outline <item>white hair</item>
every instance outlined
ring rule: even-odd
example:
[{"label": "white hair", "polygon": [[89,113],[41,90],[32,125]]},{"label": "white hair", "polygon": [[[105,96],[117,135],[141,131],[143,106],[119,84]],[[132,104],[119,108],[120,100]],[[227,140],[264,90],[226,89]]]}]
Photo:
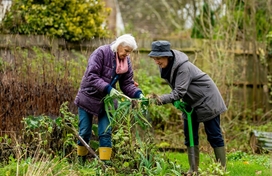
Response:
[{"label": "white hair", "polygon": [[121,36],[120,36],[115,40],[111,46],[111,50],[115,52],[117,51],[117,47],[120,45],[124,46],[128,46],[129,47],[133,49],[131,50],[135,50],[137,49],[137,45],[134,37],[130,34],[125,34]]}]

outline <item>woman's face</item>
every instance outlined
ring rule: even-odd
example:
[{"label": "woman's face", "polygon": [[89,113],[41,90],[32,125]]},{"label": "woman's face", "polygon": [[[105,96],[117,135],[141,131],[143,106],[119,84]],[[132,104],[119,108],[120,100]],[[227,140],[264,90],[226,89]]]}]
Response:
[{"label": "woman's face", "polygon": [[167,56],[163,56],[165,57],[151,57],[160,68],[166,68],[168,64],[169,61]]},{"label": "woman's face", "polygon": [[125,57],[129,56],[132,51],[132,48],[128,47],[130,46],[125,46],[119,45],[117,48],[117,52],[119,59],[122,59],[120,60],[127,58]]}]

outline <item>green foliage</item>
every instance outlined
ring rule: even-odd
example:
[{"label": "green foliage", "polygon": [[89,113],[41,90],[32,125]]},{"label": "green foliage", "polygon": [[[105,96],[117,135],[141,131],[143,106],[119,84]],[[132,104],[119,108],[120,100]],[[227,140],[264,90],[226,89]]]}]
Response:
[{"label": "green foliage", "polygon": [[[78,71],[83,70],[86,64],[87,64],[87,60],[85,56],[73,50],[71,52],[71,58],[61,55],[57,58],[46,50],[39,47],[32,47],[30,50],[17,47],[13,52],[15,56],[17,54],[20,58],[18,62],[13,66],[6,62],[0,60],[0,67],[7,68],[16,69],[16,73],[21,77],[25,79],[29,78],[36,81],[38,83],[42,83],[59,82],[60,80],[64,80],[75,87],[78,87],[80,79],[77,79],[82,76],[83,72]],[[33,57],[29,57],[30,54]]]},{"label": "green foliage", "polygon": [[6,164],[10,161],[9,160],[13,158],[14,154],[13,149],[14,143],[12,139],[7,134],[0,136],[0,161],[2,164]]},{"label": "green foliage", "polygon": [[203,7],[202,8],[201,12],[196,18],[194,21],[194,23],[191,36],[193,38],[211,38],[212,36],[212,31],[215,24],[215,16],[213,11],[208,3],[204,3]]},{"label": "green foliage", "polygon": [[252,175],[271,175],[271,170],[269,169],[271,165],[270,161],[271,159],[269,155],[252,155],[241,151],[237,151],[229,154],[228,154],[227,158],[228,160],[227,167],[231,175],[243,176]]},{"label": "green foliage", "polygon": [[215,162],[209,165],[209,166],[202,170],[203,169],[199,169],[200,174],[198,175],[203,176],[207,176],[205,175],[214,176],[225,176],[229,175],[229,172],[226,172],[222,167],[220,163],[217,163]]},{"label": "green foliage", "polygon": [[272,52],[272,31],[271,29],[266,37],[267,45],[267,49],[268,53],[267,53],[271,58]]},{"label": "green foliage", "polygon": [[269,161],[270,159],[265,155],[251,155],[245,152],[241,151],[235,151],[237,152],[229,153],[227,157],[228,161],[241,161],[247,163],[251,163],[253,162],[259,165],[261,165],[267,168],[271,167],[270,166],[270,162]]},{"label": "green foliage", "polygon": [[[216,28],[226,29],[231,29],[226,31],[228,36],[233,37],[237,40],[243,40],[243,38],[246,40],[255,40],[264,41],[266,36],[268,32],[272,30],[271,21],[271,12],[267,5],[267,3],[265,0],[261,0],[254,4],[250,2],[239,0],[235,1],[235,3],[231,0],[226,1],[227,8],[226,15],[221,18],[216,24]],[[257,39],[252,39],[255,30]],[[218,34],[216,33],[216,34],[218,38]],[[221,26],[225,26],[224,28]]]},{"label": "green foliage", "polygon": [[2,32],[10,34],[26,34],[45,35],[52,36],[65,39],[68,41],[77,41],[86,40],[90,39],[94,37],[104,37],[108,35],[107,30],[102,26],[106,18],[109,14],[109,9],[105,7],[103,1],[99,0],[90,0],[92,1],[80,0],[65,1],[59,0],[43,0],[39,1],[35,0],[16,0],[12,2],[11,10],[5,15],[2,24]]},{"label": "green foliage", "polygon": [[260,39],[264,40],[266,35],[268,34],[268,32],[272,30],[271,22],[272,20],[270,15],[270,20],[268,15],[267,17],[267,9],[265,8],[257,8],[256,17],[255,15],[256,21],[256,26],[257,36],[260,41]]},{"label": "green foliage", "polygon": [[70,166],[67,160],[68,159],[61,159],[57,157],[52,158],[51,156],[47,155],[35,155],[35,157],[31,158],[27,158],[22,160],[18,160],[11,158],[10,159],[9,164],[4,166],[5,167],[0,167],[0,176],[12,176],[16,175],[31,176],[45,176],[52,175],[50,176],[59,175],[74,175],[78,174],[78,171],[74,170],[71,169],[71,164]]},{"label": "green foliage", "polygon": [[[141,100],[131,99],[121,95],[121,97],[116,97],[115,101],[118,101],[118,108],[115,108],[114,103],[114,99],[108,95],[104,100],[105,108],[111,123],[111,127],[113,128],[113,151],[114,155],[111,160],[112,164],[115,168],[119,168],[117,172],[126,173],[128,174],[133,172],[133,175],[141,174],[144,175],[166,175],[175,173],[181,173],[181,167],[173,163],[169,163],[162,158],[158,151],[154,142],[154,136],[150,128],[149,120],[146,112],[150,109],[141,104]],[[149,104],[149,106],[156,106],[153,104]],[[132,101],[138,101],[138,104],[134,102]]]},{"label": "green foliage", "polygon": [[6,62],[2,59],[4,58],[0,58],[0,73],[4,71],[6,67]]},{"label": "green foliage", "polygon": [[[271,175],[271,170],[269,169],[270,165],[270,162],[271,154],[253,155],[245,152],[239,151],[235,151],[233,152],[229,152],[227,155],[227,170],[223,171],[218,163],[214,162],[214,157],[212,152],[212,154],[201,152],[200,155],[199,175],[204,175],[202,176],[211,175],[217,176],[220,175],[228,175],[232,176],[233,175],[237,176],[260,175]],[[187,153],[169,152],[170,153],[166,153],[166,154],[170,161],[173,161],[178,163],[184,165],[184,168],[188,169],[189,167],[188,163],[183,162],[187,160]]]},{"label": "green foliage", "polygon": [[[141,167],[141,169],[133,169],[127,172],[120,167],[115,169],[110,167],[106,169],[106,171],[101,170],[98,166],[99,165],[97,160],[93,160],[83,167],[74,163],[67,162],[67,159],[61,159],[57,157],[51,158],[53,157],[37,155],[33,158],[28,158],[24,159],[19,162],[12,157],[10,157],[9,164],[0,166],[0,176],[12,176],[17,174],[28,176],[32,175],[34,176],[56,175],[64,176],[67,175],[81,175],[85,176],[92,175],[118,175],[122,176],[127,175],[136,176],[149,175],[153,176],[176,175],[178,176],[185,172],[187,168],[183,168],[180,164],[186,163],[187,157],[187,153],[167,152],[163,154],[161,153],[150,153],[153,159],[146,157],[148,156],[146,151],[142,149],[139,159],[143,159],[147,166],[152,164],[152,167]],[[227,172],[222,172],[218,164],[213,162],[209,154],[201,153],[200,171],[198,175],[212,175],[216,176],[223,175],[245,176],[250,175],[270,175],[271,173],[270,168],[270,155],[251,155],[241,151],[228,153]],[[126,166],[126,161],[122,163]],[[50,171],[50,174],[47,172]]]},{"label": "green foliage", "polygon": [[64,102],[61,106],[60,110],[62,117],[53,118],[48,116],[42,115],[37,117],[35,116],[30,116],[23,118],[22,123],[25,125],[22,132],[23,140],[21,144],[22,150],[26,151],[32,155],[38,147],[40,152],[51,153],[56,153],[60,156],[64,157],[71,152],[76,145],[76,140],[75,136],[71,132],[66,130],[64,124],[68,122],[72,125],[76,127],[78,126],[78,117],[73,114],[69,111],[67,106],[68,102]]},{"label": "green foliage", "polygon": [[32,116],[28,116],[28,117],[23,119],[22,121],[24,124],[24,133],[28,135],[27,136],[33,139],[39,139],[43,146],[48,144],[48,138],[50,137],[53,130],[53,121],[50,117],[44,116],[40,116],[36,117]]},{"label": "green foliage", "polygon": [[[17,169],[17,161],[11,156],[10,155],[8,164],[3,166],[4,167],[0,167],[0,176],[11,176],[16,175]],[[19,173],[21,173],[20,171]]]},{"label": "green foliage", "polygon": [[[146,108],[145,106],[141,105],[141,101],[136,99],[129,99],[124,96],[113,98],[107,95],[104,100],[105,106],[106,111],[110,121],[110,126],[112,127],[114,135],[113,136],[113,148],[115,155],[113,159],[114,166],[118,168],[122,168],[124,171],[129,170],[139,162],[139,154],[137,154],[137,151],[140,150],[139,145],[140,142],[139,131],[145,129],[148,134],[148,127],[151,127],[151,125],[146,118],[145,114]],[[115,108],[114,101],[118,101],[118,108]],[[136,104],[132,106],[133,100]],[[143,147],[149,147],[148,144]],[[152,137],[149,134],[148,137]],[[135,139],[138,138],[138,140]]]},{"label": "green foliage", "polygon": [[268,71],[267,78],[268,83],[267,84],[269,92],[269,96],[270,100],[269,103],[272,103],[272,72],[270,68],[272,67],[272,63],[270,60],[270,65],[268,62],[272,57],[272,28],[266,37],[266,39],[267,51],[266,49],[267,54],[265,55],[264,51],[260,53],[262,54],[260,55],[262,60],[263,60],[264,65],[266,66]]},{"label": "green foliage", "polygon": [[[159,71],[155,64],[153,64],[153,68],[151,64],[143,64],[147,62],[142,62],[144,63],[141,63],[141,68],[137,70],[137,72],[135,76],[135,78],[140,84],[141,82],[140,87],[143,92],[144,92],[145,96],[147,96],[152,93],[160,95],[163,94],[170,93],[171,89],[168,85],[164,83],[164,80],[160,78],[159,73]],[[151,119],[155,122],[166,122],[168,121],[170,116],[176,113],[170,108],[173,105],[155,106],[154,105],[148,107],[149,114],[151,115]],[[157,74],[153,72],[157,72],[158,74]],[[144,68],[147,67],[149,68]]]},{"label": "green foliage", "polygon": [[239,160],[247,155],[245,152],[239,151],[235,151],[237,152],[230,153],[227,158],[229,160],[235,161]]},{"label": "green foliage", "polygon": [[[121,93],[122,94],[119,95],[124,97],[120,97],[114,98],[108,95],[106,96],[104,100],[106,112],[109,118],[111,127],[113,128],[117,125],[121,125],[121,126],[125,125],[129,125],[129,129],[136,125],[136,124],[141,126],[142,127],[151,126],[148,121],[144,115],[146,108],[145,106],[141,104],[141,100],[137,99],[127,99],[127,97],[126,96]],[[115,106],[114,102],[115,102],[118,101],[118,108],[115,108]],[[133,105],[132,106],[133,101],[137,104]]]}]

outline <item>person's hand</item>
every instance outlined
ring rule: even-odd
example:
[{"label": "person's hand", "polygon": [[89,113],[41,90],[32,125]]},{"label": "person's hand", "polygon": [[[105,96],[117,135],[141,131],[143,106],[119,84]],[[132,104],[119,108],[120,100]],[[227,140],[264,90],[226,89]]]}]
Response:
[{"label": "person's hand", "polygon": [[149,104],[149,99],[147,98],[142,94],[140,94],[141,105],[146,106],[150,105]]},{"label": "person's hand", "polygon": [[141,99],[145,98],[143,94],[141,93],[139,96],[140,100]]},{"label": "person's hand", "polygon": [[176,108],[182,111],[183,109],[182,102],[179,100],[175,100],[173,104]]},{"label": "person's hand", "polygon": [[149,101],[149,103],[158,105],[162,105],[162,103],[158,95],[157,95],[153,93],[153,94],[148,95],[147,97]]},{"label": "person's hand", "polygon": [[137,88],[139,86],[138,82],[134,81],[134,84]]},{"label": "person's hand", "polygon": [[175,100],[173,104],[176,108],[183,112],[185,111],[190,112],[192,111],[191,105],[190,107],[186,102],[183,102],[179,100]]},{"label": "person's hand", "polygon": [[149,98],[147,98],[141,93],[139,97],[139,98],[141,101],[141,105],[148,106],[149,104]]},{"label": "person's hand", "polygon": [[120,92],[119,94],[119,90],[118,92],[115,88],[112,88],[109,95],[112,97],[116,97],[119,96]]}]

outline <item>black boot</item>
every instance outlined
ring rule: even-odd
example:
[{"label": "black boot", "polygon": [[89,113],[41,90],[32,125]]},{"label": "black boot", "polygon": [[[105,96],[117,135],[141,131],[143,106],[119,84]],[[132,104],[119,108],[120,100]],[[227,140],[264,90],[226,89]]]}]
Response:
[{"label": "black boot", "polygon": [[221,163],[221,165],[225,170],[226,168],[226,158],[225,147],[223,146],[224,147],[220,147],[214,148],[215,158],[216,156],[216,161]]},{"label": "black boot", "polygon": [[85,165],[87,156],[86,155],[84,156],[78,156],[78,161],[81,166],[84,166]]},{"label": "black boot", "polygon": [[[189,171],[184,175],[188,175],[187,176],[197,175],[199,163],[199,147],[197,146],[193,146],[195,147],[187,147],[188,159],[190,167]],[[193,163],[193,158],[195,160],[194,162],[196,163]],[[193,156],[194,154],[194,158]]]}]

